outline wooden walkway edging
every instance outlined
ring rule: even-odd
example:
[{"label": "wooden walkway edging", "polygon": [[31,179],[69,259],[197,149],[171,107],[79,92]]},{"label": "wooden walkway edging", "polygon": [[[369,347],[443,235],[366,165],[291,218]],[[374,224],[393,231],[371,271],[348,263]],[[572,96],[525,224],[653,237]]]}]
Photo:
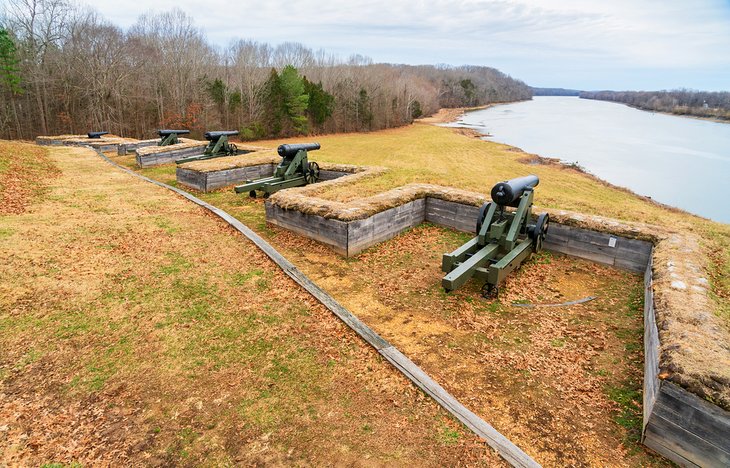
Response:
[{"label": "wooden walkway edging", "polygon": [[267,242],[244,224],[223,210],[209,204],[185,191],[146,177],[116,163],[99,151],[95,150],[98,155],[111,165],[145,181],[174,192],[217,215],[255,244],[261,250],[290,277],[319,301],[352,329],[398,370],[445,409],[481,438],[503,458],[515,467],[540,467],[538,463],[490,425],[468,409],[450,394],[419,367],[339,303],[331,296],[313,282]]}]

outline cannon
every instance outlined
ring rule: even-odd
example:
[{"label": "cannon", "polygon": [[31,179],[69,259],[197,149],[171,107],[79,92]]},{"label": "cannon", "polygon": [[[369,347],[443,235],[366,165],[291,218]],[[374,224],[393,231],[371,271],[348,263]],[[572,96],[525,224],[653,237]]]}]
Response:
[{"label": "cannon", "polygon": [[104,135],[106,135],[110,133],[106,131],[100,131],[98,132],[88,132],[87,134],[88,138],[93,139],[99,139]]},{"label": "cannon", "polygon": [[256,197],[256,191],[263,191],[265,199],[278,190],[315,183],[319,178],[320,171],[317,162],[308,162],[308,152],[320,149],[320,143],[306,143],[302,144],[283,144],[278,147],[277,152],[283,159],[275,168],[273,176],[252,181],[248,181],[244,184],[235,187],[235,193],[243,193],[248,192],[251,197]]},{"label": "cannon", "polygon": [[[447,293],[462,286],[472,277],[484,281],[481,294],[485,297],[497,297],[499,285],[506,277],[534,252],[540,252],[549,226],[549,215],[544,213],[534,217],[532,211],[534,189],[539,183],[539,178],[535,174],[498,183],[491,190],[492,201],[485,203],[480,207],[476,221],[476,236],[454,251],[443,255],[442,260],[442,271],[447,274],[442,278],[442,286]],[[515,209],[511,211],[506,210],[507,206]]]},{"label": "cannon", "polygon": [[176,160],[176,164],[180,164],[195,161],[204,160],[239,154],[238,150],[235,144],[229,142],[228,137],[238,135],[239,131],[210,131],[205,133],[204,136],[209,142],[202,155],[193,156]]},{"label": "cannon", "polygon": [[181,135],[185,135],[191,132],[188,130],[181,130],[161,129],[157,131],[160,138],[160,143],[159,141],[158,146],[165,146],[172,145],[180,143],[178,136]]}]

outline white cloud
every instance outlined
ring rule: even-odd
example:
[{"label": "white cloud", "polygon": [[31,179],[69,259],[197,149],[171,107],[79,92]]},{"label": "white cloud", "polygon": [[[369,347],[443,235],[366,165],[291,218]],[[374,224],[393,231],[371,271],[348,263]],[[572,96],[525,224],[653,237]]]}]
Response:
[{"label": "white cloud", "polygon": [[[97,0],[92,5],[113,22],[127,26],[133,23],[137,14],[151,10],[159,12],[178,7],[194,17],[197,25],[205,30],[210,40],[222,46],[234,38],[246,38],[275,43],[297,41],[316,48],[321,47],[345,56],[358,53],[371,56],[374,60],[411,63],[467,63],[506,67],[509,73],[534,83],[543,70],[558,69],[584,74],[592,67],[597,70],[595,78],[610,78],[610,70],[655,69],[657,74],[675,71],[686,76],[694,70],[705,69],[728,75],[730,68],[730,3],[714,0],[631,1],[623,0],[590,2],[577,0],[544,1],[534,0],[473,0],[451,1],[357,0],[353,1],[309,0],[300,1],[268,0],[234,2],[229,0],[177,0],[137,1],[132,15],[130,5],[110,0]],[[687,82],[686,86],[702,86]]]}]

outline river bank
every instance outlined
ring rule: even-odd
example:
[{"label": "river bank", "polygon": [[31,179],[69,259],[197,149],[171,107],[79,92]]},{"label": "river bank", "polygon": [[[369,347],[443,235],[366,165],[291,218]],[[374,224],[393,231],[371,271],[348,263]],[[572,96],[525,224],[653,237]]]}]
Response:
[{"label": "river bank", "polygon": [[568,165],[580,168],[615,186],[624,187],[642,196],[715,221],[730,223],[730,209],[717,199],[705,196],[706,186],[723,186],[723,175],[730,173],[730,157],[724,149],[730,146],[730,127],[699,119],[679,119],[663,114],[653,114],[613,102],[566,97],[537,97],[530,101],[466,113],[447,126],[465,127],[489,136],[489,140],[518,147],[529,153],[557,159]]}]

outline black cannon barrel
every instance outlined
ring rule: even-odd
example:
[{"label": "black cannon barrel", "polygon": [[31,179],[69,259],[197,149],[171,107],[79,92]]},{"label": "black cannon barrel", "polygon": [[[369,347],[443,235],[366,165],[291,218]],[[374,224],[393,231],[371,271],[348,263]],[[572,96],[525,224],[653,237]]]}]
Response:
[{"label": "black cannon barrel", "polygon": [[214,131],[206,132],[204,135],[205,138],[210,141],[217,141],[220,137],[225,136],[235,136],[239,134],[239,131],[234,130],[230,131]]},{"label": "black cannon barrel", "polygon": [[288,157],[295,156],[297,152],[301,150],[310,151],[317,150],[321,148],[320,144],[315,142],[315,143],[289,144],[283,144],[279,146],[277,150],[279,155],[282,157]]},{"label": "black cannon barrel", "polygon": [[88,138],[99,138],[104,135],[109,134],[109,132],[105,131],[102,131],[98,132],[87,132]]},{"label": "black cannon barrel", "polygon": [[169,129],[161,129],[157,132],[160,137],[166,137],[172,134],[182,135],[191,133],[189,132],[191,131],[180,129],[181,130]]},{"label": "black cannon barrel", "polygon": [[528,176],[520,177],[498,183],[492,188],[491,193],[492,200],[500,206],[512,205],[516,200],[520,198],[526,189],[533,188],[539,184],[539,178],[535,175],[530,175]]}]

